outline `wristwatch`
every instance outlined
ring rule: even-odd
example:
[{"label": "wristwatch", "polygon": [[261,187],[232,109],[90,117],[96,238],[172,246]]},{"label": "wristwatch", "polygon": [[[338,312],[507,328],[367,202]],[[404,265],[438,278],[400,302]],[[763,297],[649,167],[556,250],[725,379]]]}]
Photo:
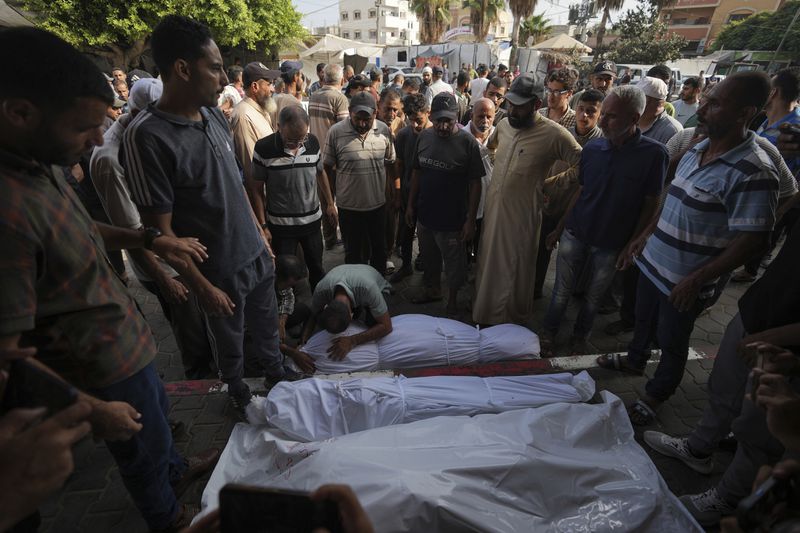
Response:
[{"label": "wristwatch", "polygon": [[267,229],[268,229],[268,223],[263,223],[261,224],[260,225],[260,226],[262,230]]},{"label": "wristwatch", "polygon": [[144,243],[143,247],[147,250],[152,250],[153,242],[156,238],[160,237],[164,234],[158,229],[153,227],[148,227],[144,229]]}]

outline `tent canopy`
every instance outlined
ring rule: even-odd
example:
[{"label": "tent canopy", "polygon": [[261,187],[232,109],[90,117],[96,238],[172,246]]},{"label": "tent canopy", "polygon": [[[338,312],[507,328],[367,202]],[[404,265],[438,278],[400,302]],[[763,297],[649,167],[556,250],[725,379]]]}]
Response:
[{"label": "tent canopy", "polygon": [[566,34],[563,33],[532,46],[532,48],[539,50],[566,50],[577,49],[580,51],[587,53],[591,53],[592,49]]},{"label": "tent canopy", "polygon": [[315,45],[299,54],[301,59],[305,58],[327,56],[328,60],[335,59],[341,60],[345,54],[352,55],[357,55],[365,57],[380,57],[383,51],[383,46],[370,43],[365,43],[342,38],[329,34],[325,34]]},{"label": "tent canopy", "polygon": [[0,27],[27,26],[32,26],[33,24],[16,10],[7,4],[5,0],[0,0]]},{"label": "tent canopy", "polygon": [[440,57],[445,58],[449,55],[456,51],[455,49],[450,49],[452,50],[439,52],[434,51],[432,47],[430,47],[426,50],[418,53],[416,57],[428,58],[431,57]]}]

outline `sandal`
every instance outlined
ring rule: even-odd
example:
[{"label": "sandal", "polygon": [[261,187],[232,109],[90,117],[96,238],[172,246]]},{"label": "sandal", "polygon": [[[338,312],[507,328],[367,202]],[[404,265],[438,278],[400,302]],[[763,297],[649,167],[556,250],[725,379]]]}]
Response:
[{"label": "sandal", "polygon": [[638,368],[631,366],[628,362],[628,357],[617,353],[607,354],[599,356],[596,360],[597,365],[602,368],[610,370],[614,370],[638,376],[644,375],[644,368]]},{"label": "sandal", "polygon": [[654,409],[643,400],[638,400],[628,408],[628,413],[631,423],[636,426],[645,426],[650,425],[655,421],[656,413]]}]

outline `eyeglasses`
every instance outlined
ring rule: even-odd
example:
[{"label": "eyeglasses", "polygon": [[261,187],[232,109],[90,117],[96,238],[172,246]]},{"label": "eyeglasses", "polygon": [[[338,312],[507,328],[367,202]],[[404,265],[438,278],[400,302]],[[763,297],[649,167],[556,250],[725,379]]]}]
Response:
[{"label": "eyeglasses", "polygon": [[301,138],[302,139],[297,140],[293,140],[285,139],[284,144],[285,148],[294,149],[302,147],[308,139],[308,133]]},{"label": "eyeglasses", "polygon": [[546,95],[563,95],[567,94],[570,90],[553,90],[546,88],[544,92],[545,92]]}]

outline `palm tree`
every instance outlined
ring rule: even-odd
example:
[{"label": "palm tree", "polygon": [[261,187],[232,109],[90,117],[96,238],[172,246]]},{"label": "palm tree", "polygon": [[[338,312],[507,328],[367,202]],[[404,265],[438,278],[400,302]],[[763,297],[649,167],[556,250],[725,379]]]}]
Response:
[{"label": "palm tree", "polygon": [[519,44],[519,35],[521,22],[531,16],[537,4],[537,0],[509,0],[509,4],[513,17],[512,38],[511,36],[512,50],[510,60],[510,68],[513,69],[516,64]]},{"label": "palm tree", "polygon": [[536,44],[544,40],[549,36],[553,29],[553,27],[549,24],[549,20],[543,15],[535,15],[526,19],[521,25],[519,39],[521,43],[527,43],[529,37],[533,37],[533,44]]},{"label": "palm tree", "polygon": [[428,44],[438,42],[444,32],[446,26],[450,19],[449,8],[449,0],[411,0],[410,7],[418,19],[420,24],[420,40],[422,44]]},{"label": "palm tree", "polygon": [[498,20],[500,12],[505,9],[505,0],[464,0],[462,6],[470,8],[470,20],[473,32],[477,42],[482,42],[486,39],[490,26]]},{"label": "palm tree", "polygon": [[620,9],[624,3],[624,0],[596,0],[596,7],[603,10],[601,20],[597,28],[597,40],[595,46],[598,55],[602,55],[603,51],[602,46],[604,38],[606,33],[606,29],[611,11],[616,11]]}]

